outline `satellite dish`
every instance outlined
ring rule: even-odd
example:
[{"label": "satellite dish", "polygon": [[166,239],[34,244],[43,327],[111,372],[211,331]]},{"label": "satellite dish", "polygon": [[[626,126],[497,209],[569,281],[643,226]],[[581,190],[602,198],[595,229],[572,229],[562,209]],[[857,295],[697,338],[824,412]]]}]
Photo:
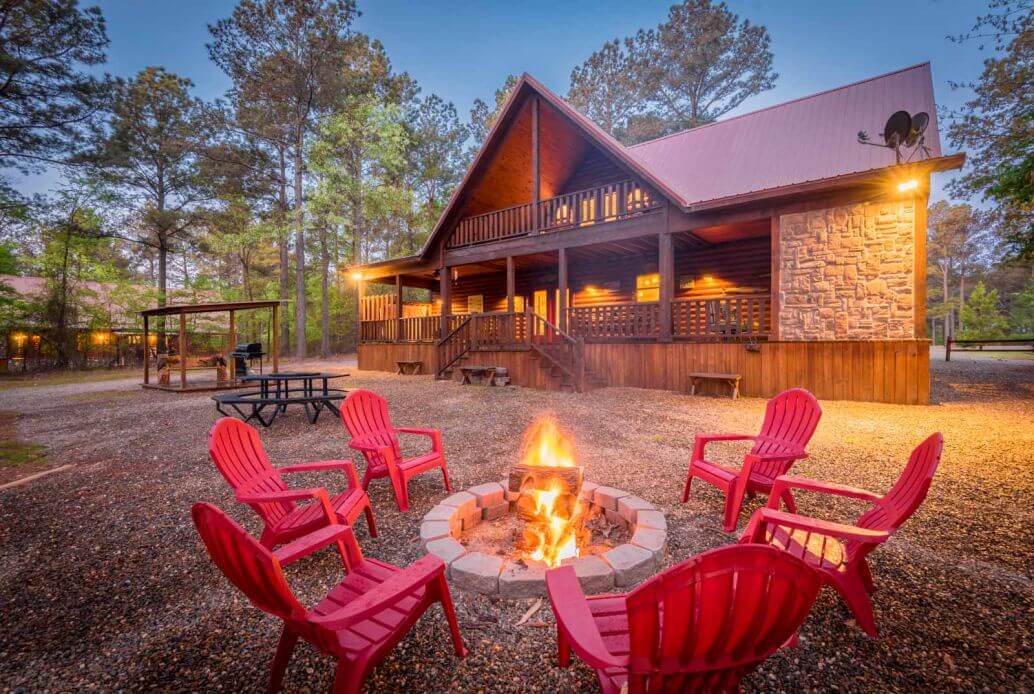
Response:
[{"label": "satellite dish", "polygon": [[925,112],[920,112],[912,116],[910,131],[905,141],[907,146],[915,146],[916,143],[922,140],[924,132],[929,123],[929,115]]},{"label": "satellite dish", "polygon": [[890,116],[885,126],[883,136],[887,147],[896,148],[906,141],[912,128],[912,119],[907,111],[897,111]]}]

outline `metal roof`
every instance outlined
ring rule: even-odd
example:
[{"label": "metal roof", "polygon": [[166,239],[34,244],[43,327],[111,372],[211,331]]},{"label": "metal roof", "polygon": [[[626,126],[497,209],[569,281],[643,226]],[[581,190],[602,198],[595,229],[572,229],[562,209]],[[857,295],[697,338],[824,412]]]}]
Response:
[{"label": "metal roof", "polygon": [[175,315],[183,314],[221,312],[233,310],[244,310],[266,308],[277,306],[282,302],[278,300],[256,300],[252,301],[225,302],[194,304],[171,305],[149,309],[139,312],[143,316]]},{"label": "metal roof", "polygon": [[668,183],[686,208],[710,201],[730,199],[757,191],[768,190],[894,166],[896,157],[891,149],[860,145],[855,139],[859,130],[866,130],[876,144],[883,141],[879,136],[889,115],[901,109],[913,113],[924,111],[931,115],[925,138],[933,159],[941,156],[930,65],[925,63],[629,147],[627,151],[643,166]]}]

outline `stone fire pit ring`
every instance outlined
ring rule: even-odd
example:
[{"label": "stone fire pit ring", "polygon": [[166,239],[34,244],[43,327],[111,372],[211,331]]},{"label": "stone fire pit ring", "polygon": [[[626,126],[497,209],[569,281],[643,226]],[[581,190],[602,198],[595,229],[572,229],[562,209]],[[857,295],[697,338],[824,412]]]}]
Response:
[{"label": "stone fire pit ring", "polygon": [[[429,552],[443,559],[447,566],[447,576],[454,586],[467,591],[516,599],[545,596],[545,565],[528,563],[524,565],[509,557],[468,550],[459,540],[461,533],[484,521],[492,521],[512,512],[519,494],[509,491],[507,480],[479,485],[449,496],[434,507],[423,517],[420,529],[420,544]],[[603,511],[610,523],[626,525],[631,533],[630,540],[603,553],[563,561],[573,566],[585,593],[600,593],[630,586],[656,573],[663,565],[666,549],[666,520],[662,512],[648,502],[626,491],[585,481],[579,498]]]}]

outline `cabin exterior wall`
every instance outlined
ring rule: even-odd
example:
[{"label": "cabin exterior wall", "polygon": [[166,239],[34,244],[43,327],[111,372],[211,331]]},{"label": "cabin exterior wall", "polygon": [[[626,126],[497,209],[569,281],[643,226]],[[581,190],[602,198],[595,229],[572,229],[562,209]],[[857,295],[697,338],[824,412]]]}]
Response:
[{"label": "cabin exterior wall", "polygon": [[916,202],[913,198],[842,206],[781,216],[779,220],[779,291],[778,334],[781,339],[817,340],[897,340],[914,338],[916,321]]}]

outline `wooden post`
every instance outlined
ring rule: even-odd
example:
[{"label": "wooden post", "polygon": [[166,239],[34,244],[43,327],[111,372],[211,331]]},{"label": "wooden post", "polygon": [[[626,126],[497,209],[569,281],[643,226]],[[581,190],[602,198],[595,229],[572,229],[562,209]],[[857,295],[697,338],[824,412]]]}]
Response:
[{"label": "wooden post", "polygon": [[144,365],[144,384],[149,384],[149,320],[147,315],[143,315],[143,343]]},{"label": "wooden post", "polygon": [[361,278],[356,280],[357,302],[357,344],[362,342],[363,338],[362,329],[364,306],[364,296],[365,286],[363,281]]},{"label": "wooden post", "polygon": [[440,295],[442,304],[440,314],[440,339],[445,339],[449,333],[449,315],[451,311],[451,278],[450,276],[451,268],[443,265],[440,270]]},{"label": "wooden post", "polygon": [[507,302],[507,312],[511,313],[515,313],[515,268],[513,256],[507,256],[506,261],[506,280]]},{"label": "wooden post", "polygon": [[558,314],[557,325],[561,331],[567,332],[567,304],[568,282],[568,265],[565,247],[558,250]]},{"label": "wooden post", "polygon": [[396,304],[395,309],[396,313],[395,330],[395,341],[400,343],[402,336],[402,315],[403,309],[402,286],[402,278],[401,274],[397,274],[395,278],[396,292]]},{"label": "wooden post", "polygon": [[658,236],[658,264],[660,284],[659,289],[659,342],[672,342],[672,302],[675,280],[673,240],[671,234],[662,231]]},{"label": "wooden post", "polygon": [[272,368],[274,374],[278,372],[278,360],[280,348],[280,342],[278,316],[279,306],[275,304],[272,307],[272,325],[273,343],[270,347],[272,358]]},{"label": "wooden post", "polygon": [[[913,295],[914,327],[914,339],[927,339],[926,328],[927,258],[926,242],[927,234],[927,213],[928,195],[922,195],[913,195],[912,200],[914,207],[914,266],[913,273],[914,291]],[[927,177],[927,184],[924,190],[928,190],[929,185]]]},{"label": "wooden post", "polygon": [[532,126],[531,141],[532,150],[531,154],[532,168],[532,188],[533,218],[533,230],[537,232],[541,227],[541,223],[538,205],[540,197],[540,172],[539,149],[539,99],[537,95],[532,98]]},{"label": "wooden post", "polygon": [[181,384],[181,389],[186,389],[187,378],[186,371],[186,316],[185,312],[181,310],[179,316],[180,316],[179,325],[179,352]]},{"label": "wooden post", "polygon": [[780,229],[780,217],[776,215],[770,218],[771,257],[770,262],[771,285],[770,290],[770,327],[768,340],[778,341],[780,337],[779,317],[780,313],[780,278],[781,256]]},{"label": "wooden post", "polygon": [[229,347],[227,351],[228,361],[229,382],[235,382],[236,378],[235,365],[235,359],[229,355],[234,349],[237,339],[236,334],[235,311],[230,309],[229,314]]}]

